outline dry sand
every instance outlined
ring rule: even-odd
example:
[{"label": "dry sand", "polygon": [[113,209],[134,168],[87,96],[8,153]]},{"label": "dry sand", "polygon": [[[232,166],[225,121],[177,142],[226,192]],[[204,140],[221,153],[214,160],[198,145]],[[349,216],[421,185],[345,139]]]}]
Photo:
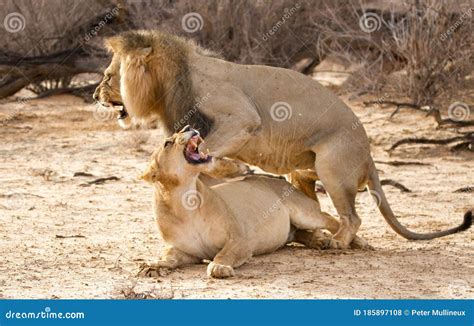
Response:
[{"label": "dry sand", "polygon": [[[122,298],[126,297],[177,298],[474,298],[473,230],[428,242],[410,242],[395,234],[388,226],[378,211],[360,195],[358,201],[358,211],[363,221],[360,233],[377,250],[373,251],[341,250],[318,251],[289,245],[275,253],[253,258],[237,271],[236,277],[228,280],[215,280],[205,277],[205,264],[180,268],[157,279],[137,278],[135,275],[141,262],[155,260],[163,246],[154,222],[151,209],[152,188],[135,179],[145,166],[160,137],[159,130],[135,131],[120,130],[113,119],[102,121],[93,118],[94,107],[70,96],[58,96],[53,98],[1,105],[0,117],[5,123],[0,128],[1,142],[0,237],[0,298]],[[431,231],[451,227],[460,223],[464,210],[474,206],[472,193],[452,193],[458,188],[474,185],[474,164],[472,154],[454,154],[439,146],[403,146],[389,156],[385,149],[400,138],[410,136],[442,137],[454,134],[448,130],[437,131],[433,122],[420,113],[403,111],[389,121],[390,110],[367,108],[351,104],[368,131],[375,159],[380,161],[399,160],[413,160],[431,164],[426,166],[403,166],[377,165],[382,179],[394,179],[411,189],[413,193],[403,193],[389,185],[384,187],[392,207],[404,224],[417,231]],[[90,180],[114,176],[120,179],[94,185],[86,185]],[[328,197],[320,194],[323,209],[335,213]],[[91,176],[74,176],[75,173],[87,173]]]}]

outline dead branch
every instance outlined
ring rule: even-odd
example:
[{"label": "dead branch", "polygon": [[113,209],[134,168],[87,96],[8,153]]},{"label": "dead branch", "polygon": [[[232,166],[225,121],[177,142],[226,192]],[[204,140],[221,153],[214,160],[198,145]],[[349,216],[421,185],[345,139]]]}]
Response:
[{"label": "dead branch", "polygon": [[399,140],[388,149],[389,152],[404,144],[429,144],[444,145],[452,143],[458,141],[463,141],[467,140],[471,144],[474,140],[474,132],[470,132],[461,136],[457,136],[449,138],[443,139],[431,139],[420,137],[422,138],[407,138]]},{"label": "dead branch", "polygon": [[75,172],[73,175],[73,177],[93,177],[94,175],[90,173],[84,172]]},{"label": "dead branch", "polygon": [[[58,92],[72,92],[81,96],[83,91],[90,91],[90,87],[83,90],[76,89],[77,85],[67,88],[73,76],[82,73],[100,73],[107,64],[109,59],[107,54],[101,45],[101,37],[97,37],[99,31],[102,35],[106,35],[113,31],[120,31],[121,17],[121,7],[113,0],[105,0],[97,1],[85,0],[81,3],[65,3],[59,0],[52,0],[47,2],[39,1],[29,5],[7,0],[2,8],[6,13],[14,11],[21,12],[26,22],[23,33],[8,33],[2,34],[3,46],[0,50],[0,98],[8,97],[27,86],[40,90],[40,95],[45,90],[55,90],[59,88]],[[43,96],[47,96],[56,93],[52,91]]]},{"label": "dead branch", "polygon": [[467,187],[462,187],[452,192],[454,193],[470,193],[474,192],[474,186],[465,186]]},{"label": "dead branch", "polygon": [[55,237],[59,239],[74,238],[87,238],[83,235],[77,234],[75,235],[56,235]]},{"label": "dead branch", "polygon": [[474,152],[474,141],[472,140],[470,141],[462,142],[450,148],[450,151],[454,152],[463,151],[470,151]]},{"label": "dead branch", "polygon": [[54,95],[65,94],[69,94],[77,96],[83,98],[84,101],[89,102],[93,102],[93,98],[89,95],[92,94],[98,85],[100,83],[93,83],[95,84],[90,84],[85,86],[71,87],[58,88],[49,90],[42,93],[37,96],[36,98],[42,98]]},{"label": "dead branch", "polygon": [[85,183],[79,184],[79,186],[88,187],[86,186],[95,185],[99,185],[103,184],[107,181],[117,181],[121,179],[115,176],[112,176],[110,177],[99,178]]},{"label": "dead branch", "polygon": [[402,184],[394,180],[390,179],[383,179],[385,180],[381,180],[381,185],[390,185],[400,190],[402,191],[400,192],[412,192],[412,191]]},{"label": "dead branch", "polygon": [[381,101],[376,101],[370,100],[372,101],[364,101],[363,104],[367,106],[377,104],[382,105],[386,104],[387,105],[392,105],[398,107],[405,107],[423,111],[420,107],[413,103],[405,102],[389,101],[385,100]]},{"label": "dead branch", "polygon": [[419,162],[415,161],[374,161],[375,163],[382,164],[390,165],[395,166],[406,166],[410,165],[419,166],[432,166],[432,164],[428,163]]},{"label": "dead branch", "polygon": [[381,106],[385,104],[386,105],[391,105],[396,107],[395,109],[390,115],[389,119],[391,119],[403,108],[412,109],[417,111],[428,112],[425,110],[413,103],[406,102],[388,101],[384,100],[382,101],[363,101],[364,105],[368,106],[369,105],[378,104]]}]

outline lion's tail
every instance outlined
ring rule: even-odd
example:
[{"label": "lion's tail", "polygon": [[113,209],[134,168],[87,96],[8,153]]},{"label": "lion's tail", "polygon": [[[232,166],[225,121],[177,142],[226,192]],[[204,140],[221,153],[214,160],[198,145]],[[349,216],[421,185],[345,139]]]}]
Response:
[{"label": "lion's tail", "polygon": [[469,210],[465,213],[463,223],[456,227],[442,231],[429,233],[417,233],[409,230],[399,222],[397,218],[394,214],[386,198],[381,185],[375,165],[372,160],[369,175],[368,187],[372,194],[377,199],[380,211],[387,222],[394,231],[406,238],[412,240],[428,240],[448,235],[467,230],[472,226],[473,210]]}]

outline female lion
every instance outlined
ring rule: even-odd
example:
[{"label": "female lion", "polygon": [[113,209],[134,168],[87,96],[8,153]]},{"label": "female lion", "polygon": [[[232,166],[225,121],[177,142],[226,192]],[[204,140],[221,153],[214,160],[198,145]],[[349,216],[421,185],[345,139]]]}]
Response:
[{"label": "female lion", "polygon": [[[260,175],[251,175],[214,186],[208,187],[199,180],[198,176],[202,172],[212,175],[213,170],[222,171],[224,165],[227,169],[246,170],[236,162],[214,158],[199,151],[199,146],[202,141],[199,132],[187,126],[182,130],[166,140],[163,146],[153,154],[151,163],[142,178],[154,185],[155,191],[154,209],[159,229],[165,242],[170,246],[156,264],[142,266],[141,275],[153,276],[161,268],[174,268],[186,264],[200,263],[203,259],[212,260],[207,269],[208,276],[219,278],[234,276],[234,268],[246,262],[251,256],[275,251],[289,242],[295,241],[313,248],[338,248],[331,236],[324,233],[322,228],[334,233],[339,229],[339,222],[331,216],[321,212],[318,202],[311,199],[283,179]],[[355,247],[366,247],[364,241],[357,236],[351,246]]]}]

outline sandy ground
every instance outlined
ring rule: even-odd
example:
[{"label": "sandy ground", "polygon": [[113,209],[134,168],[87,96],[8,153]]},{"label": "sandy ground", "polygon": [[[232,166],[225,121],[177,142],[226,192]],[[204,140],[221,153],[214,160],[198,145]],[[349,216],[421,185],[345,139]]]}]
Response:
[{"label": "sandy ground", "polygon": [[[2,105],[0,111],[1,156],[0,223],[0,297],[7,298],[330,298],[474,298],[474,250],[472,229],[463,233],[427,242],[410,242],[396,235],[387,225],[378,211],[360,195],[358,201],[358,211],[363,221],[360,233],[374,247],[375,251],[342,250],[318,251],[290,245],[275,253],[253,258],[237,271],[237,277],[227,280],[213,280],[205,276],[205,264],[181,268],[157,279],[137,278],[136,273],[141,262],[155,260],[163,246],[155,225],[151,209],[152,188],[135,178],[143,169],[160,137],[159,130],[137,131],[120,131],[113,119],[94,119],[93,112],[95,107],[69,95],[46,99]],[[356,104],[351,105],[368,130],[375,159],[379,161],[414,160],[429,164],[425,166],[394,166],[378,163],[381,179],[393,179],[412,189],[412,193],[403,193],[389,185],[384,187],[392,207],[404,224],[417,231],[432,231],[454,226],[461,221],[464,210],[474,205],[472,193],[452,193],[458,188],[474,185],[474,164],[472,154],[454,154],[438,146],[402,146],[389,157],[385,149],[401,137],[424,136],[440,137],[454,134],[448,130],[436,131],[434,123],[421,114],[403,111],[390,122],[388,117],[391,110],[364,108]],[[323,209],[335,213],[328,197],[320,194]],[[119,178],[99,184],[87,185],[94,179],[113,176]]]}]

